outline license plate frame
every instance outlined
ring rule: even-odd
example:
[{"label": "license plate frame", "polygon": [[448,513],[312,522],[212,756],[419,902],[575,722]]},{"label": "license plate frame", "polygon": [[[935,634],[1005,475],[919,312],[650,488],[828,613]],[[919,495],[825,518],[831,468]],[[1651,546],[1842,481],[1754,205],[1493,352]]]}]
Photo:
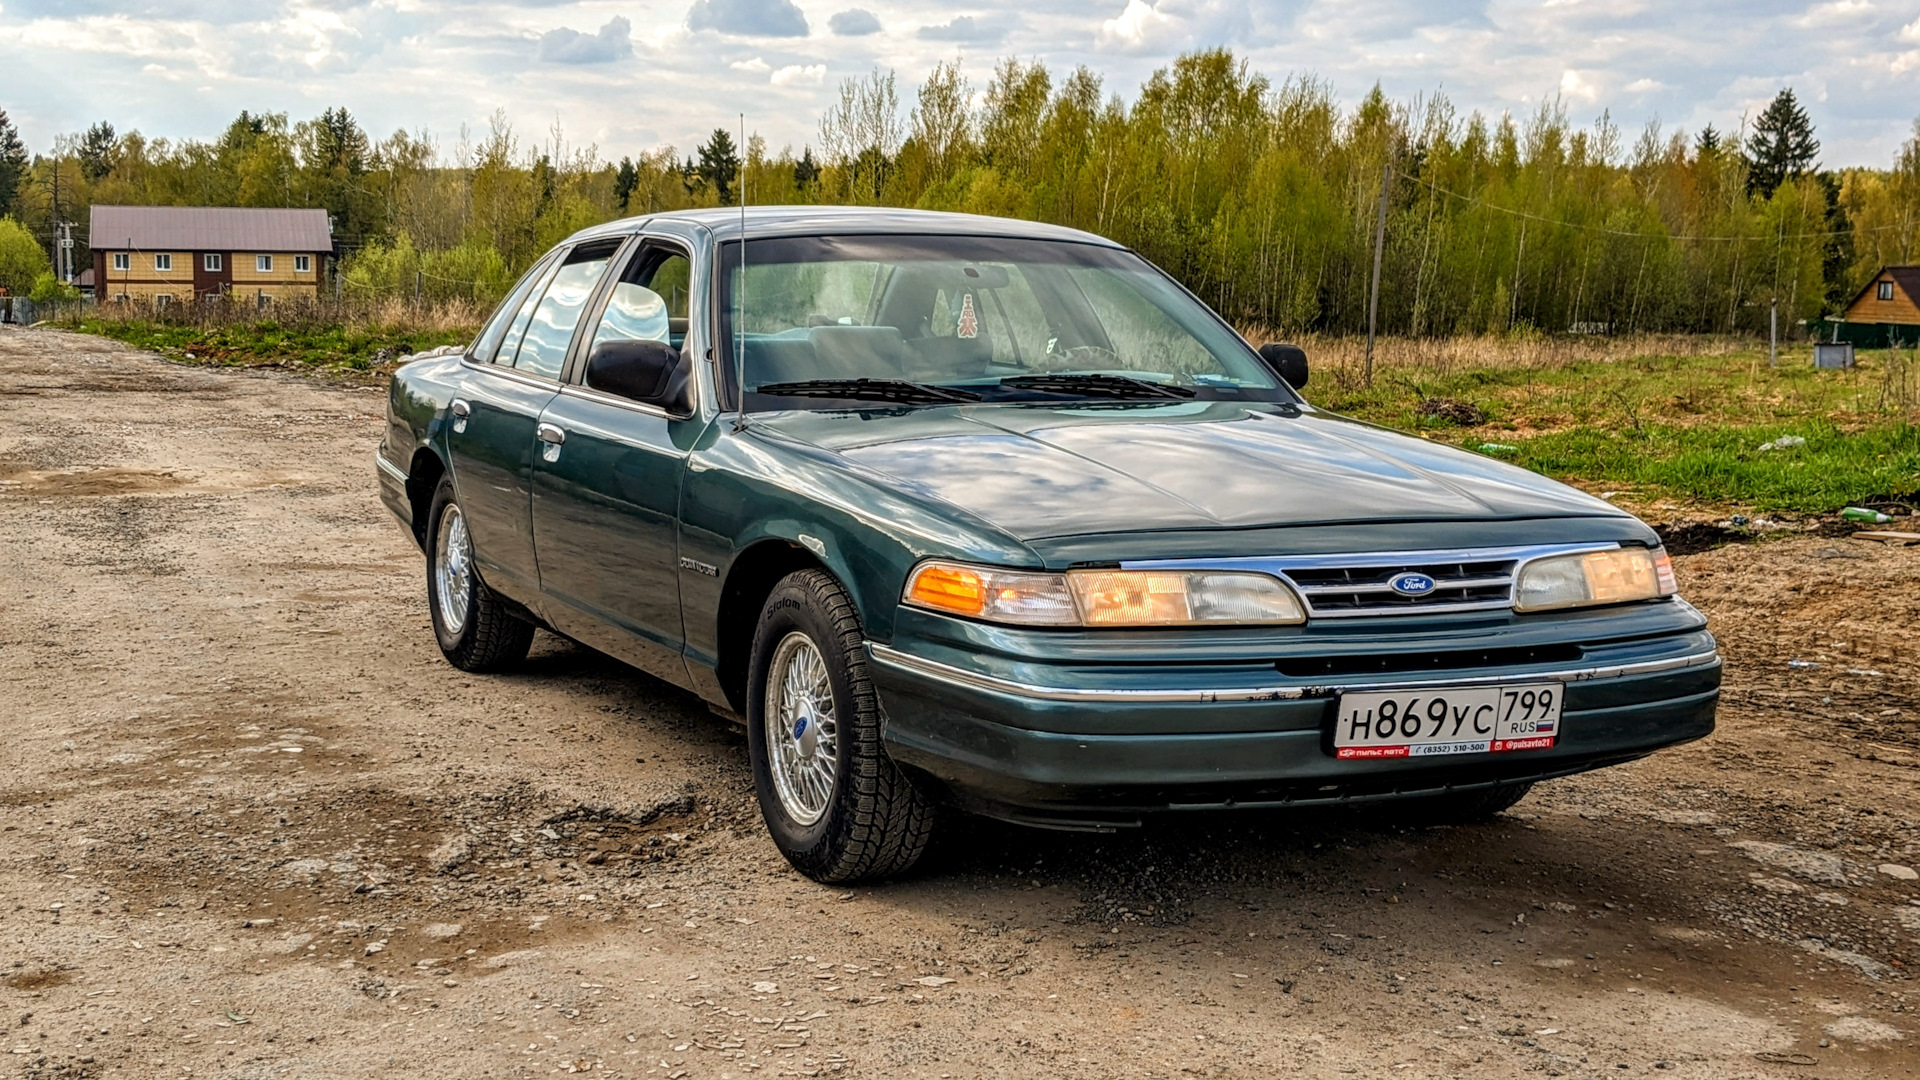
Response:
[{"label": "license plate frame", "polygon": [[[1482,686],[1430,687],[1412,686],[1387,690],[1341,691],[1335,697],[1330,745],[1337,760],[1373,760],[1534,751],[1554,748],[1562,731],[1565,684],[1555,680],[1519,680]],[[1405,728],[1410,709],[1417,721],[1411,734]],[[1391,734],[1380,735],[1384,724]]]}]

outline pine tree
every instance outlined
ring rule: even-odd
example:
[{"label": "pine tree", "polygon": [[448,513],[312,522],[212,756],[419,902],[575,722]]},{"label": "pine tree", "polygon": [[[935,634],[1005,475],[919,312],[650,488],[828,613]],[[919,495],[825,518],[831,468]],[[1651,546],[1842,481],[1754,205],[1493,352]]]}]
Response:
[{"label": "pine tree", "polygon": [[1813,169],[1820,146],[1807,113],[1798,103],[1791,89],[1783,89],[1755,122],[1753,133],[1747,144],[1749,163],[1749,191],[1763,198],[1769,198],[1780,185],[1790,179],[1806,175]]},{"label": "pine tree", "polygon": [[1696,156],[1700,158],[1710,158],[1717,155],[1723,144],[1723,137],[1710,122],[1697,134],[1695,144]]},{"label": "pine tree", "polygon": [[0,218],[16,216],[20,209],[19,190],[27,172],[28,154],[16,128],[4,110],[0,108]]},{"label": "pine tree", "polygon": [[91,126],[82,138],[78,152],[82,173],[89,182],[98,182],[113,170],[116,135],[113,124],[103,121]]},{"label": "pine tree", "polygon": [[715,129],[709,140],[698,148],[699,162],[696,174],[715,189],[721,205],[732,205],[732,185],[739,173],[740,161],[734,141],[724,129]]},{"label": "pine tree", "polygon": [[809,191],[820,175],[820,168],[812,156],[810,146],[803,148],[803,155],[793,164],[793,179],[796,188],[803,192]]},{"label": "pine tree", "polygon": [[630,213],[629,205],[633,192],[637,189],[639,177],[637,168],[630,157],[623,157],[616,172],[614,186],[614,193],[621,213]]}]

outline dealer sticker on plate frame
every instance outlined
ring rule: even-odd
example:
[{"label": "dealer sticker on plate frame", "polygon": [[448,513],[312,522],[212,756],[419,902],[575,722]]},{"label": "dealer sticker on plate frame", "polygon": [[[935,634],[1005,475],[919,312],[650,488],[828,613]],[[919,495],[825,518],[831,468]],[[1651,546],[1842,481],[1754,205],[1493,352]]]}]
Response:
[{"label": "dealer sticker on plate frame", "polygon": [[1337,759],[1378,759],[1552,749],[1559,734],[1564,685],[1550,682],[1477,687],[1413,688],[1392,691],[1343,693],[1338,697],[1333,742]]}]

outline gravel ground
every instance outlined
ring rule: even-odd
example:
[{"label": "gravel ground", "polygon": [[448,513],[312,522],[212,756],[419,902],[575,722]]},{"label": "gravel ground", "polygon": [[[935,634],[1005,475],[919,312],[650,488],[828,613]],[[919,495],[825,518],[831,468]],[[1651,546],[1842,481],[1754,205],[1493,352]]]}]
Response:
[{"label": "gravel ground", "polygon": [[687,696],[566,641],[542,635],[525,669],[499,678],[462,675],[439,658],[426,618],[420,557],[377,501],[372,461],[382,394],[283,375],[187,368],[89,337],[0,329],[0,747],[0,1077],[529,1076],[588,1071],[626,1077],[881,1076],[1902,1077],[1920,1065],[1913,964],[1920,959],[1920,772],[1920,551],[1821,537],[1719,549],[1680,560],[1685,592],[1714,615],[1730,666],[1719,734],[1637,764],[1548,784],[1494,824],[1449,830],[1357,811],[1183,818],[1104,838],[954,821],[913,879],[878,887],[827,889],[791,873],[760,831],[741,733]]}]

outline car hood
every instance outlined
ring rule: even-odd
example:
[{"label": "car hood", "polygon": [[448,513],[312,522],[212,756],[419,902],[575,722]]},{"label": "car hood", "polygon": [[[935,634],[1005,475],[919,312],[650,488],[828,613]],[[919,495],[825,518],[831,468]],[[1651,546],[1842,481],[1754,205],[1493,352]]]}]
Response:
[{"label": "car hood", "polygon": [[1326,413],[1261,403],[1180,402],[1163,405],[997,405],[786,412],[755,417],[755,426],[827,451],[898,488],[956,506],[1021,540],[1143,530],[1246,528],[1372,522],[1499,520],[1550,517],[1627,516],[1605,502],[1529,471],[1479,455]]}]

